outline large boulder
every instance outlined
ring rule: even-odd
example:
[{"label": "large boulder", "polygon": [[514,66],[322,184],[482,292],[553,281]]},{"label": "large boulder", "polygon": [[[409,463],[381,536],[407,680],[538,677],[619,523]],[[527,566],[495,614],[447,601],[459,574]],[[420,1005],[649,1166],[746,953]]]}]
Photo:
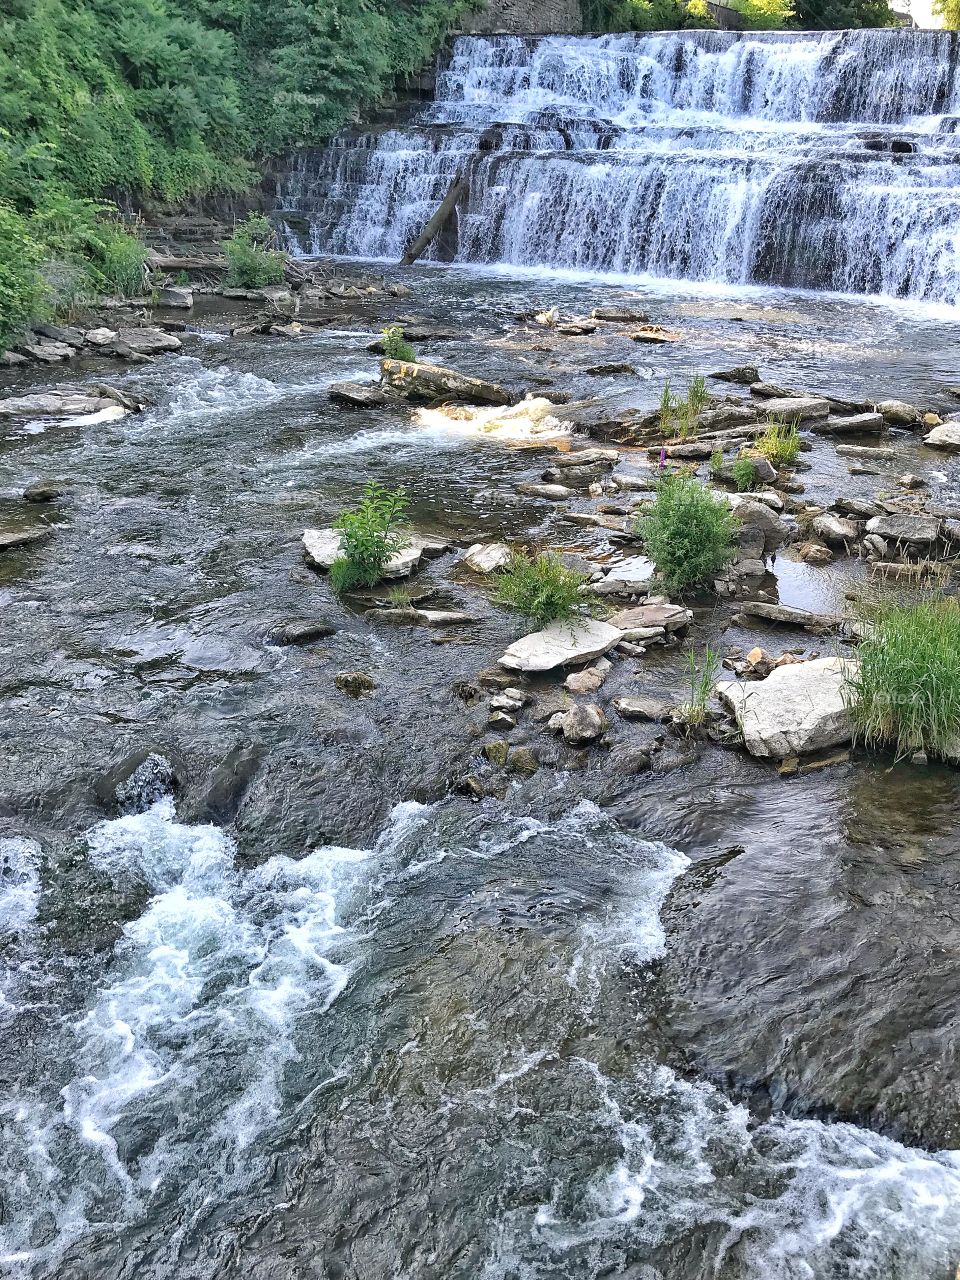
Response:
[{"label": "large boulder", "polygon": [[866,531],[893,542],[909,543],[921,546],[928,546],[936,541],[940,534],[943,520],[936,516],[917,514],[878,515],[867,521]]},{"label": "large boulder", "polygon": [[950,452],[960,453],[960,421],[949,421],[932,429],[924,438],[924,443],[930,447]]},{"label": "large boulder", "polygon": [[790,541],[792,536],[791,528],[765,503],[736,494],[728,495],[728,501],[738,522],[743,526],[756,529],[763,533],[763,549],[767,554],[775,551]]},{"label": "large boulder", "polygon": [[386,359],[380,363],[383,385],[412,400],[431,402],[444,399],[453,399],[482,404],[509,405],[513,398],[505,389],[493,383],[466,375],[448,368],[423,363]]},{"label": "large boulder", "polygon": [[821,750],[849,742],[853,734],[849,705],[849,681],[859,666],[854,660],[829,657],[780,667],[762,681],[721,683],[717,688],[718,697],[734,712],[748,752],[757,757],[782,758]]},{"label": "large boulder", "polygon": [[602,621],[590,619],[554,622],[542,630],[523,637],[509,646],[499,661],[501,666],[514,671],[549,671],[561,667],[589,661],[600,657],[616,646],[623,638],[623,633],[617,628]]},{"label": "large boulder", "polygon": [[922,417],[920,410],[916,407],[900,400],[892,399],[879,402],[875,405],[876,411],[880,413],[885,421],[890,424],[907,426],[919,423]]}]

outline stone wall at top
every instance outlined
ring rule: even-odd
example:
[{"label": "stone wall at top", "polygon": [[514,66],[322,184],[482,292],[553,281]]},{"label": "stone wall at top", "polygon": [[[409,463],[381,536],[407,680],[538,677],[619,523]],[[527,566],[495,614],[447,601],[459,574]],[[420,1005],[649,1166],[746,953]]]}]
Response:
[{"label": "stone wall at top", "polygon": [[489,34],[500,33],[523,34],[580,34],[583,29],[580,0],[487,0],[482,11],[466,16],[459,28],[465,34]]}]

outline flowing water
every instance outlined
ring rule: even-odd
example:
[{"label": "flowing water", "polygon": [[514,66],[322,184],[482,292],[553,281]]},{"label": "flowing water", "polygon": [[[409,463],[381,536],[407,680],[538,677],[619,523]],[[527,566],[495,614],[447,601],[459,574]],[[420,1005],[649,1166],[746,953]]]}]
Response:
[{"label": "flowing water", "polygon": [[[182,353],[122,377],[152,402],[145,414],[99,425],[37,421],[7,428],[0,444],[0,511],[5,527],[47,527],[48,541],[0,556],[4,719],[0,796],[0,1274],[16,1280],[612,1280],[953,1280],[960,1260],[960,858],[957,773],[872,759],[787,782],[735,751],[670,749],[656,773],[626,769],[638,725],[612,724],[610,749],[546,769],[476,806],[450,792],[451,779],[476,768],[487,714],[466,708],[453,687],[493,661],[517,628],[449,558],[431,562],[417,582],[480,621],[448,638],[382,625],[338,603],[300,560],[301,529],[325,523],[370,480],[409,486],[417,528],[458,541],[529,535],[576,548],[581,534],[516,485],[539,477],[552,451],[395,408],[350,412],[329,403],[330,382],[375,375],[367,331],[350,322],[294,341],[223,337],[231,316],[211,306],[194,319]],[[883,393],[947,403],[960,363],[956,258],[913,229],[950,223],[951,36],[735,37],[693,34],[591,41],[459,41],[425,117],[409,129],[304,155],[286,190],[324,249],[392,257],[492,121],[499,131],[476,166],[455,269],[429,264],[401,277],[415,292],[370,327],[410,310],[462,332],[424,355],[514,385],[657,400],[662,383],[749,360],[776,381],[852,397]],[[866,136],[878,220],[897,202],[897,253],[879,254],[890,276],[861,280],[833,249],[801,284],[911,293],[909,306],[741,284],[793,276],[761,271],[744,235],[747,210],[803,176],[796,149],[830,162],[833,195],[856,202],[853,177]],[[601,184],[576,185],[602,152],[611,183],[674,155],[676,172],[730,175],[703,209],[732,228],[724,250],[660,223],[662,258],[620,246],[631,219],[603,211]],[[553,305],[578,313],[625,300],[685,333],[682,344],[640,352],[628,338],[545,353],[514,337],[513,315]],[[851,578],[782,559],[769,586],[788,602],[840,608]],[[850,475],[828,442],[816,442],[808,494],[871,494],[891,477]],[[960,501],[960,465],[899,438],[898,467],[923,474],[936,501]],[[624,661],[610,678],[650,691],[683,689],[683,655],[651,652],[636,677]],[[337,629],[317,645],[282,649],[270,637],[277,624],[321,616]],[[693,644],[756,642],[703,609]],[[36,478],[60,478],[66,497],[29,509],[18,496]],[[368,672],[378,688],[358,701],[336,688],[336,672]],[[517,212],[549,187],[553,233]],[[588,377],[585,363],[629,359],[636,372]],[[701,283],[646,279],[687,272]]]},{"label": "flowing water", "polygon": [[459,38],[438,81],[436,98],[405,127],[348,135],[321,152],[302,151],[279,183],[280,204],[294,213],[292,239],[315,251],[397,260],[438,204],[458,171],[469,178],[469,196],[460,203],[456,236],[442,238],[431,252],[463,262],[493,262],[740,284],[755,283],[960,303],[960,82],[956,34],[864,31],[807,34],[698,32],[533,39],[506,36]]}]

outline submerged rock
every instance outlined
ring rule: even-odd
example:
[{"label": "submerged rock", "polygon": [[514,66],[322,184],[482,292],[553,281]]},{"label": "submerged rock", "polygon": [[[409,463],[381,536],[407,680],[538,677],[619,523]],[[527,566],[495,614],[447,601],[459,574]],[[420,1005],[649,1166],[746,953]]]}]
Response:
[{"label": "submerged rock", "polygon": [[624,636],[619,629],[601,620],[576,620],[555,622],[538,632],[525,636],[508,647],[499,661],[501,665],[509,670],[524,671],[550,671],[562,666],[585,662],[601,657],[616,645]]},{"label": "submerged rock", "polygon": [[389,395],[382,387],[375,383],[365,383],[345,381],[331,384],[328,389],[329,398],[336,403],[362,408],[381,407],[397,403],[397,397]]},{"label": "submerged rock", "polygon": [[351,697],[358,698],[373,691],[377,688],[377,683],[373,678],[362,672],[355,671],[351,672],[340,672],[335,675],[334,682],[337,688]]},{"label": "submerged rock", "polygon": [[728,370],[718,371],[709,375],[712,379],[732,383],[749,386],[760,381],[759,370],[753,366],[738,366]]},{"label": "submerged rock", "polygon": [[453,399],[482,404],[507,405],[515,399],[503,388],[490,382],[463,374],[448,368],[422,363],[386,359],[381,362],[382,379],[385,386],[410,399],[430,402],[443,399]]},{"label": "submerged rock", "polygon": [[32,544],[45,539],[51,531],[46,528],[25,530],[0,531],[0,553]]},{"label": "submerged rock", "polygon": [[848,742],[852,736],[847,683],[859,667],[854,660],[830,657],[776,668],[765,680],[743,683],[735,681],[717,685],[717,692],[721,700],[734,712],[747,749],[754,757],[781,758],[821,750]]},{"label": "submerged rock", "polygon": [[310,643],[334,634],[338,629],[336,625],[323,619],[293,621],[277,626],[270,632],[269,639],[271,643],[281,646],[292,646]]},{"label": "submerged rock", "polygon": [[620,595],[627,596],[648,594],[654,579],[656,571],[653,561],[643,556],[634,556],[612,567],[600,582],[593,584],[590,589],[594,593],[600,595]]}]

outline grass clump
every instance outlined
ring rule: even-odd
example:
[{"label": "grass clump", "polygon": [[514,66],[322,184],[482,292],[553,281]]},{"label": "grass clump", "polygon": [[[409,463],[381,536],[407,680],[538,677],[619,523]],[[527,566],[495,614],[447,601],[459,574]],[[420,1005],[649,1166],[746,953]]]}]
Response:
[{"label": "grass clump", "polygon": [[714,689],[720,669],[720,654],[707,644],[702,666],[698,661],[696,655],[691,649],[687,654],[687,661],[690,683],[690,697],[682,708],[683,719],[690,726],[701,726],[706,718],[707,705]]},{"label": "grass clump", "polygon": [[655,503],[637,520],[636,529],[669,590],[679,591],[706,581],[721,571],[733,559],[735,520],[725,500],[716,497],[690,476],[679,474],[665,474],[658,483]]},{"label": "grass clump", "polygon": [[389,326],[382,330],[384,356],[388,359],[407,362],[415,362],[417,358],[415,350],[404,338],[404,332],[401,326]]},{"label": "grass clump", "polygon": [[756,441],[755,448],[776,468],[795,463],[800,452],[801,442],[798,425],[795,420],[789,423],[775,422],[769,423],[764,432]]},{"label": "grass clump", "polygon": [[581,599],[580,592],[587,579],[584,575],[566,567],[557,555],[543,552],[532,557],[521,551],[513,551],[505,569],[498,575],[494,600],[541,627],[571,618]]},{"label": "grass clump", "polygon": [[672,392],[670,380],[665,380],[658,408],[660,433],[665,437],[677,436],[684,441],[694,431],[696,418],[706,406],[709,399],[705,379],[701,376],[696,376],[691,381],[685,398]]},{"label": "grass clump", "polygon": [[231,238],[223,242],[223,249],[228,263],[225,283],[231,287],[252,289],[281,284],[284,278],[284,270],[286,263],[286,253],[276,247],[276,237],[273,227],[265,215],[253,212],[244,222],[237,225]]},{"label": "grass clump", "polygon": [[868,613],[869,632],[859,647],[859,670],[849,683],[852,716],[857,737],[868,745],[892,745],[899,758],[921,750],[935,756],[956,755],[960,736],[960,603],[954,598],[936,597],[913,605],[882,602]]},{"label": "grass clump", "polygon": [[331,566],[329,575],[332,588],[338,595],[359,586],[372,586],[381,578],[383,569],[390,557],[404,545],[397,528],[407,512],[408,502],[404,488],[390,490],[372,481],[365,487],[362,500],[354,510],[341,512],[333,524],[341,535],[340,554]]}]

